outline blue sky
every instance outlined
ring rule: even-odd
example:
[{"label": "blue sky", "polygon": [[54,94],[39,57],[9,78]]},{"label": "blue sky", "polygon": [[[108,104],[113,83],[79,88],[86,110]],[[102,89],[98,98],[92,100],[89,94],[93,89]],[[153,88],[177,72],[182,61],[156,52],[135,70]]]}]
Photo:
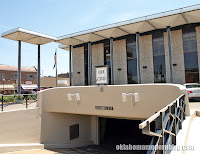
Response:
[{"label": "blue sky", "polygon": [[[170,0],[166,1],[158,0],[104,0],[56,0],[0,0],[0,33],[19,27],[55,36],[60,36],[84,30],[116,22],[134,18],[152,14],[170,10],[193,5],[200,3],[199,0]],[[55,75],[55,70],[53,70],[55,49],[58,47],[58,43],[51,43],[41,46],[41,65],[42,75],[46,76],[49,75]],[[1,38],[0,39],[0,54],[1,52],[0,64],[17,65],[17,58],[18,42]],[[22,66],[37,66],[37,46],[22,42]],[[69,69],[68,52],[59,48],[57,52],[58,56],[58,73],[66,73]]]}]

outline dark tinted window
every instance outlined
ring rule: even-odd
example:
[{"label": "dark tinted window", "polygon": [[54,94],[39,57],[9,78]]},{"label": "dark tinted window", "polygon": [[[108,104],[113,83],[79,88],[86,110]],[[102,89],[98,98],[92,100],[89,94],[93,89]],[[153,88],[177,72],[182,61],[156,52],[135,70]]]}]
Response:
[{"label": "dark tinted window", "polygon": [[85,76],[84,74],[85,78],[85,85],[88,85],[88,44],[85,44],[84,47],[84,66]]},{"label": "dark tinted window", "polygon": [[111,72],[110,57],[110,40],[105,40],[104,43],[104,65],[108,65],[109,69],[109,84],[111,84]]},{"label": "dark tinted window", "polygon": [[155,34],[154,32],[152,36],[153,38],[153,56],[154,72],[154,82],[157,83],[162,83],[166,82],[166,77],[165,60],[165,56],[164,43],[164,39],[163,32],[155,32]]},{"label": "dark tinted window", "polygon": [[183,28],[183,44],[184,54],[185,72],[185,77],[186,83],[188,83],[199,82],[199,78],[198,61],[197,48],[196,33],[195,26],[189,25],[188,25]]},{"label": "dark tinted window", "polygon": [[127,58],[127,70],[128,84],[133,84],[138,83],[137,74],[137,61],[136,46],[136,36],[130,35],[132,36],[127,36],[126,40],[126,44]]}]

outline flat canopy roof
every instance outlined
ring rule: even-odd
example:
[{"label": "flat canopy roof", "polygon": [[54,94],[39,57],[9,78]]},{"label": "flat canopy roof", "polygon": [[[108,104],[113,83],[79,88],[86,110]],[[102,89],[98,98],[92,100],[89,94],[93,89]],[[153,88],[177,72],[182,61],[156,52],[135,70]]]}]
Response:
[{"label": "flat canopy roof", "polygon": [[25,42],[37,45],[42,45],[57,40],[57,38],[55,37],[40,33],[36,32],[21,28],[18,28],[2,33],[1,37],[17,41],[20,41],[18,40]]},{"label": "flat canopy roof", "polygon": [[60,44],[58,47],[65,50],[69,51],[69,46]]},{"label": "flat canopy roof", "polygon": [[64,45],[78,45],[84,43],[90,42],[94,42],[105,39],[113,37],[114,38],[130,34],[134,34],[138,32],[141,33],[157,29],[164,29],[168,27],[168,26],[173,27],[179,26],[181,25],[200,22],[200,5],[194,5],[196,6],[191,6],[179,9],[169,11],[151,15],[133,19],[108,25],[91,29],[59,37],[59,38],[55,41]]}]

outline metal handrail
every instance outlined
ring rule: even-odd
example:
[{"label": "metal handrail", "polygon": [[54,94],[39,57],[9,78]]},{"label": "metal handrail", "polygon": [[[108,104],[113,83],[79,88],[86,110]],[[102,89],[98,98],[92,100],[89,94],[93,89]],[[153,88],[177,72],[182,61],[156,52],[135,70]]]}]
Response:
[{"label": "metal handrail", "polygon": [[[182,129],[182,123],[184,119],[185,121],[185,106],[186,108],[185,99],[185,95],[183,94],[178,97],[178,98],[150,117],[146,120],[139,124],[139,129],[142,129],[142,133],[151,136],[153,136],[150,145],[151,145],[150,148],[153,144],[155,146],[160,145],[164,146],[169,144],[176,145],[176,137],[179,130],[180,129]],[[161,153],[166,153],[166,151],[165,149],[159,150],[154,150],[150,149],[146,152],[149,154],[157,153],[157,151]],[[155,130],[154,133],[151,129],[151,123],[154,122],[155,122]],[[171,141],[171,142],[168,141],[172,140]]]}]

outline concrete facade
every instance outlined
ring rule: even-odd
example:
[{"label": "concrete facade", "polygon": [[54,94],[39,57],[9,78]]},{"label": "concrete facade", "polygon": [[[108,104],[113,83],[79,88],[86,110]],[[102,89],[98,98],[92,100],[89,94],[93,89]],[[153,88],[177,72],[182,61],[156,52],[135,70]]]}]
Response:
[{"label": "concrete facade", "polygon": [[114,70],[114,84],[118,85],[123,84],[127,84],[127,63],[126,46],[126,39],[121,40],[115,41],[113,43],[113,58],[114,60],[113,64]]},{"label": "concrete facade", "polygon": [[176,31],[171,31],[171,39],[172,55],[172,64],[178,64],[175,66],[173,66],[173,82],[179,84],[184,84],[185,82],[185,71],[184,58],[183,45],[182,30],[174,30]]},{"label": "concrete facade", "polygon": [[100,44],[92,45],[92,50],[91,48],[92,52],[92,85],[95,85],[96,83],[96,70],[95,66],[105,65],[104,64],[104,44],[102,43]]},{"label": "concrete facade", "polygon": [[165,56],[165,61],[166,75],[166,82],[169,83],[170,83],[170,73],[169,70],[170,72],[169,58],[169,52],[168,43],[168,39],[167,32],[164,32],[164,42]]},{"label": "concrete facade", "polygon": [[74,86],[78,86],[85,85],[85,78],[84,74],[85,76],[84,63],[84,47],[80,47],[78,48],[72,48],[72,54],[73,68],[73,72],[72,76],[73,84]]},{"label": "concrete facade", "polygon": [[[154,83],[154,73],[153,69],[154,71],[153,64],[153,56],[152,39],[152,35],[146,35],[144,36],[140,36],[140,59],[141,63],[140,61],[141,67],[140,65],[141,73],[141,83]],[[147,66],[147,68],[142,68],[145,66]]]}]

